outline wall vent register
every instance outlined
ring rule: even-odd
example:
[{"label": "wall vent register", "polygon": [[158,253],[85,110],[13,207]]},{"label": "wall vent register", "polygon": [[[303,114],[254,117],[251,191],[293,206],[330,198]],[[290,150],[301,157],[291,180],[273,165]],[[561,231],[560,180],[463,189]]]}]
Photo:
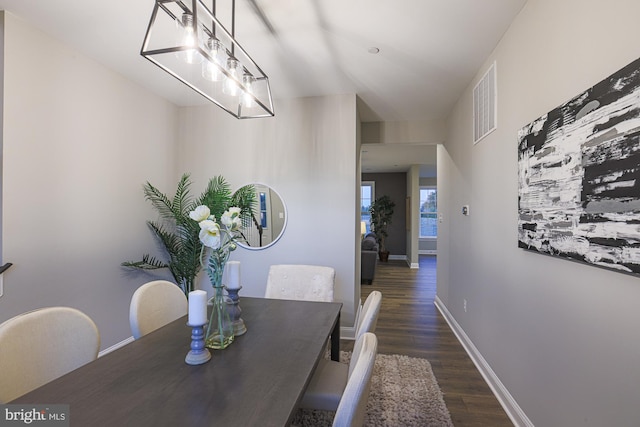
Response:
[{"label": "wall vent register", "polygon": [[473,140],[475,144],[496,129],[497,123],[497,116],[496,63],[494,62],[473,89]]}]

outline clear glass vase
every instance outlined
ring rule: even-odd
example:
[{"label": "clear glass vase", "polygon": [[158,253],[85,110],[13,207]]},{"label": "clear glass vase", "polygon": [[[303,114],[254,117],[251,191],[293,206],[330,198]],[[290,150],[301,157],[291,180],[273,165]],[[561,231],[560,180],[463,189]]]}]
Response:
[{"label": "clear glass vase", "polygon": [[207,270],[214,290],[214,295],[211,301],[212,304],[210,312],[210,317],[205,340],[205,347],[213,349],[223,349],[229,346],[234,340],[234,331],[233,324],[230,317],[224,295],[224,287],[222,284],[222,274],[224,270],[224,263],[214,265],[210,260],[210,265]]}]

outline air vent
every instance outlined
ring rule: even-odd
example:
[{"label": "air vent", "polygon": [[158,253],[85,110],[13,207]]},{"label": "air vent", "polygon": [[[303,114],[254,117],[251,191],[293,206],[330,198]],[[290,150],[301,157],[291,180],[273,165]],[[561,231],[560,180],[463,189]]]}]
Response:
[{"label": "air vent", "polygon": [[482,140],[482,139],[496,129],[497,123],[496,117],[497,109],[496,82],[496,63],[494,62],[474,88],[473,93],[473,140],[475,144]]}]

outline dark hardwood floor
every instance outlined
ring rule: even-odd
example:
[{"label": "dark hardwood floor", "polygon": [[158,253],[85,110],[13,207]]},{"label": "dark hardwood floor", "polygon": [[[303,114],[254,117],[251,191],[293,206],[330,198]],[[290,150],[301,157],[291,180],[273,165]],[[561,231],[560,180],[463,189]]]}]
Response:
[{"label": "dark hardwood floor", "polygon": [[[386,354],[400,354],[428,359],[442,391],[453,422],[456,427],[469,426],[487,426],[496,427],[513,425],[471,360],[434,304],[436,289],[436,256],[420,256],[420,269],[410,269],[404,261],[378,262],[375,278],[372,285],[362,285],[362,302],[374,289],[382,292],[382,303],[376,331],[379,342],[378,352]],[[345,341],[344,349],[348,349],[349,343]]]}]

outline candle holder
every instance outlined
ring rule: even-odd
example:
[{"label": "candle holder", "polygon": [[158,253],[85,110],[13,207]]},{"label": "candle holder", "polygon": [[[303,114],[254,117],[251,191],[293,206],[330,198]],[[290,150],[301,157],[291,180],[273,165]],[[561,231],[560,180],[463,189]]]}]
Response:
[{"label": "candle holder", "polygon": [[207,348],[205,348],[204,328],[204,324],[200,325],[194,325],[186,324],[193,329],[192,330],[190,350],[185,358],[185,363],[192,365],[199,365],[208,362],[211,358],[211,354]]},{"label": "candle holder", "polygon": [[243,320],[240,316],[242,311],[239,304],[239,298],[238,293],[242,287],[241,285],[237,288],[231,289],[227,288],[228,296],[229,297],[226,301],[227,305],[228,305],[227,309],[231,318],[234,330],[234,336],[238,336],[242,335],[247,332],[246,326]]}]

